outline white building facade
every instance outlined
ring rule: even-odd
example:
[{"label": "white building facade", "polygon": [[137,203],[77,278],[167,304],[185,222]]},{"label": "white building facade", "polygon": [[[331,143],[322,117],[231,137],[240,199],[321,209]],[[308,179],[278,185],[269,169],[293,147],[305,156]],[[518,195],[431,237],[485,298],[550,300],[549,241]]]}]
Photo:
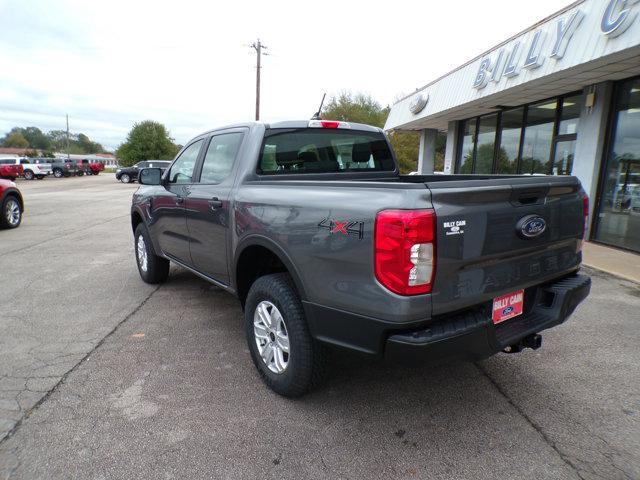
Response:
[{"label": "white building facade", "polygon": [[392,107],[385,127],[387,131],[421,131],[418,173],[433,173],[436,132],[447,132],[444,174],[532,174],[577,175],[591,199],[590,240],[640,252],[640,0],[584,0],[576,2],[404,98]]}]

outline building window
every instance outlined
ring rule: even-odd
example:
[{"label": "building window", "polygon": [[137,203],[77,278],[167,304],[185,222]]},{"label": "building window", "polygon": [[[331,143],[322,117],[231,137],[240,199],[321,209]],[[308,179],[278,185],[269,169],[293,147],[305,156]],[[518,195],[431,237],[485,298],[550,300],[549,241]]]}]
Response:
[{"label": "building window", "polygon": [[521,134],[523,123],[524,108],[522,107],[513,110],[509,110],[502,112],[500,135],[500,148],[498,154],[497,174],[513,174],[517,173]]},{"label": "building window", "polygon": [[573,163],[573,158],[579,116],[582,105],[582,94],[571,94],[561,97],[511,109],[504,109],[499,112],[461,121],[460,149],[458,153],[457,173],[466,174],[472,173],[479,174],[570,174]]},{"label": "building window", "polygon": [[599,208],[598,221],[594,238],[601,242],[633,250],[640,251],[640,77],[622,82],[616,85],[615,107],[608,151],[603,172],[601,194],[599,198]]},{"label": "building window", "polygon": [[493,164],[497,123],[498,114],[492,114],[486,116],[480,117],[478,130],[475,167],[475,173],[482,174],[491,174],[493,170]]},{"label": "building window", "polygon": [[527,116],[521,160],[520,173],[529,174],[545,174],[548,170],[548,166],[551,150],[557,105],[557,101],[532,105],[527,108]]},{"label": "building window", "polygon": [[472,173],[473,169],[474,149],[475,145],[476,127],[477,119],[471,119],[463,122],[462,131],[462,137],[460,153],[459,157],[460,161],[459,173],[465,174]]}]

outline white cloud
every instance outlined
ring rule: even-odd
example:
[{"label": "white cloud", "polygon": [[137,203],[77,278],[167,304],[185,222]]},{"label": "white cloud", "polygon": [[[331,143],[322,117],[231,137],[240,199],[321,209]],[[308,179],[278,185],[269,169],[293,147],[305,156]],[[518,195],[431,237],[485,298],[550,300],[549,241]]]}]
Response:
[{"label": "white cloud", "polygon": [[558,0],[542,0],[524,5],[506,0],[378,3],[326,0],[322,2],[279,1],[209,2],[137,2],[117,0],[106,2],[0,0],[0,63],[4,68],[0,81],[0,135],[14,126],[36,125],[44,129],[64,128],[65,114],[70,114],[72,131],[83,133],[113,149],[121,142],[134,122],[150,118],[165,123],[180,144],[202,131],[232,122],[254,119],[255,57],[247,45],[259,36],[269,48],[263,62],[262,119],[308,118],[316,109],[323,92],[334,94],[343,89],[370,93],[383,104],[391,104],[398,94],[412,91],[559,9]]}]

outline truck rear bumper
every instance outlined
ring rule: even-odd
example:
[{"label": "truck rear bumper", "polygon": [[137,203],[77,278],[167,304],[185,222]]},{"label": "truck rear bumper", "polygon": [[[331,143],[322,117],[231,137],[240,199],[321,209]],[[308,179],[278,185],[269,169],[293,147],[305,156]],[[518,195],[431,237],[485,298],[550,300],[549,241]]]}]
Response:
[{"label": "truck rear bumper", "polygon": [[490,317],[478,311],[470,311],[438,320],[427,327],[419,330],[393,334],[387,339],[385,347],[385,357],[391,361],[410,362],[438,361],[457,359],[477,360],[488,357],[518,342],[524,338],[564,322],[589,293],[591,284],[590,277],[583,275],[572,275],[550,284],[540,286],[535,297],[535,305],[524,314],[495,326]]}]

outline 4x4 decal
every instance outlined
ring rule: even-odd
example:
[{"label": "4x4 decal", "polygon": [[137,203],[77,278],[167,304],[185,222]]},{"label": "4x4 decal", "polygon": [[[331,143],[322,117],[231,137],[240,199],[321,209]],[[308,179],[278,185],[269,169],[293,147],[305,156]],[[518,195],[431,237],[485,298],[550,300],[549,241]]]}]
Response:
[{"label": "4x4 decal", "polygon": [[318,224],[318,228],[329,230],[329,234],[339,234],[356,236],[360,239],[362,239],[364,234],[364,222],[358,221],[344,221],[326,218]]}]

